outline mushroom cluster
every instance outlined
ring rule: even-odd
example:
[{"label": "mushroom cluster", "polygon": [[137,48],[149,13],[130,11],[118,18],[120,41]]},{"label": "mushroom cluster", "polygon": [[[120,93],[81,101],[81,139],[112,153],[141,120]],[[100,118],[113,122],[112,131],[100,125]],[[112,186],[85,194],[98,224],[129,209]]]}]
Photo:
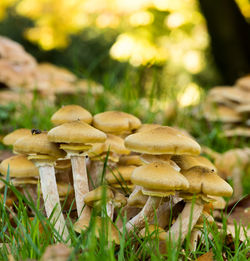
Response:
[{"label": "mushroom cluster", "polygon": [[32,185],[32,192],[36,191],[38,182],[40,182],[44,206],[46,214],[54,224],[57,231],[62,235],[65,240],[69,239],[67,227],[61,206],[62,200],[70,195],[71,202],[77,203],[71,209],[76,209],[78,218],[75,222],[74,227],[76,232],[87,229],[92,220],[93,215],[97,216],[96,221],[97,228],[102,226],[102,217],[109,217],[110,240],[119,245],[119,235],[124,229],[128,232],[135,231],[142,235],[148,223],[152,227],[159,226],[164,233],[161,233],[161,240],[171,240],[183,242],[187,235],[189,230],[192,230],[193,246],[197,242],[198,232],[203,217],[207,215],[206,208],[207,204],[216,202],[217,197],[230,197],[233,192],[231,186],[216,174],[216,167],[207,159],[199,155],[201,150],[200,145],[191,137],[181,130],[156,124],[143,124],[136,116],[120,111],[107,111],[92,116],[90,112],[78,105],[66,105],[53,114],[51,121],[55,127],[48,131],[20,129],[13,132],[4,137],[3,143],[9,146],[13,146],[13,151],[16,155],[3,161],[0,165],[0,171],[2,175],[9,175],[14,186],[21,186],[25,192]]},{"label": "mushroom cluster", "polygon": [[54,102],[55,98],[61,95],[66,95],[73,94],[77,91],[80,93],[86,93],[89,91],[92,93],[98,93],[102,92],[102,86],[82,79],[78,79],[75,75],[66,69],[47,63],[38,64],[33,56],[26,52],[20,44],[0,35],[0,105],[6,105],[10,102],[12,102],[30,105],[33,99],[33,91],[35,90],[50,103]]},{"label": "mushroom cluster", "polygon": [[220,86],[212,88],[208,93],[204,105],[204,115],[207,120],[213,122],[215,121],[223,123],[224,133],[225,137],[242,137],[249,138],[250,136],[250,76],[246,76],[236,81],[235,86]]}]

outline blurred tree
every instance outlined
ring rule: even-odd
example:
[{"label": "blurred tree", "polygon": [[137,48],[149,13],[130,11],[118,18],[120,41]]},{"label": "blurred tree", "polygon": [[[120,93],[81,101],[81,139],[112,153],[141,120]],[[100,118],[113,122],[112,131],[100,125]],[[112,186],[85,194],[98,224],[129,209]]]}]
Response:
[{"label": "blurred tree", "polygon": [[199,0],[202,11],[206,20],[208,29],[211,39],[211,43],[214,57],[217,65],[224,79],[225,83],[229,84],[233,84],[237,78],[245,74],[250,73],[250,25],[246,21],[240,10],[234,0],[220,0],[215,2],[210,0]]}]

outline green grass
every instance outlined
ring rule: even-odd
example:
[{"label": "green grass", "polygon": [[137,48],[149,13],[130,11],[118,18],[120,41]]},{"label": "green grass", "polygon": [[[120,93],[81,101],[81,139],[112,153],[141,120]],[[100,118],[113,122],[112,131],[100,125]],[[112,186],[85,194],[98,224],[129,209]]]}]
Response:
[{"label": "green grass", "polygon": [[[133,232],[128,235],[127,233],[120,234],[120,248],[113,244],[108,243],[105,224],[108,218],[104,209],[100,214],[103,218],[103,228],[100,232],[100,238],[98,239],[95,234],[95,223],[93,219],[89,228],[80,234],[74,232],[73,225],[68,212],[67,219],[67,225],[69,229],[72,251],[70,258],[67,260],[150,260],[161,260],[165,259],[170,260],[192,260],[212,249],[216,260],[223,260],[221,252],[230,260],[246,260],[247,253],[250,251],[250,243],[249,238],[242,243],[239,239],[239,229],[240,225],[234,224],[238,229],[233,243],[234,249],[225,243],[226,237],[226,225],[227,216],[222,213],[222,218],[223,228],[221,232],[215,223],[210,225],[204,220],[204,227],[202,231],[203,240],[199,243],[196,252],[189,251],[189,240],[185,241],[182,247],[178,244],[174,245],[173,242],[166,242],[167,255],[159,253],[159,240],[155,237],[158,232],[146,233],[146,237],[143,239]],[[54,229],[53,224],[50,223],[51,218],[47,219],[41,212],[38,206],[39,202],[33,202],[31,198],[27,198],[8,182],[6,182],[4,197],[0,202],[0,228],[1,226],[0,239],[1,243],[5,242],[0,249],[0,260],[8,260],[9,254],[7,244],[15,260],[40,259],[48,245],[54,244],[54,241],[59,242],[64,242],[62,238]],[[18,198],[12,210],[5,206],[6,196],[11,192]],[[30,220],[27,211],[28,206],[35,212],[34,220]],[[16,212],[15,216],[10,219],[10,212]],[[43,233],[38,230],[39,225],[43,227]],[[93,210],[92,218],[98,213]],[[105,206],[105,199],[102,206]],[[212,234],[213,239],[209,238]]]}]

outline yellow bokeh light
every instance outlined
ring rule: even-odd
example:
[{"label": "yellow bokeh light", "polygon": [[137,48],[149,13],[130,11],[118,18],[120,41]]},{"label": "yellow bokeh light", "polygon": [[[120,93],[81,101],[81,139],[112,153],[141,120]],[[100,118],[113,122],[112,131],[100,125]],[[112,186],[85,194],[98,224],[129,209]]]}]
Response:
[{"label": "yellow bokeh light", "polygon": [[201,95],[201,91],[200,87],[196,84],[192,82],[191,83],[190,82],[186,88],[185,88],[184,92],[180,93],[179,94],[177,98],[178,102],[180,107],[185,107],[198,104],[200,100]]},{"label": "yellow bokeh light", "polygon": [[171,14],[166,18],[165,23],[167,26],[167,27],[172,28],[176,28],[180,26],[185,22],[185,18],[184,18],[183,14],[179,13],[173,13]]},{"label": "yellow bokeh light", "polygon": [[149,12],[145,11],[140,11],[142,12],[138,12],[131,15],[129,19],[130,23],[132,26],[136,26],[147,25],[152,23],[154,19],[153,15]]},{"label": "yellow bokeh light", "polygon": [[111,28],[115,28],[119,25],[119,21],[118,17],[110,13],[106,13],[108,14],[102,14],[97,17],[96,22],[97,27],[102,28],[110,27]]},{"label": "yellow bokeh light", "polygon": [[196,73],[200,72],[203,68],[203,64],[201,52],[195,51],[191,50],[193,51],[189,51],[184,55],[183,59],[183,63],[186,69],[191,73]]},{"label": "yellow bokeh light", "polygon": [[166,52],[156,47],[148,41],[144,39],[136,38],[133,36],[126,34],[121,34],[118,38],[114,45],[111,48],[110,53],[111,57],[120,61],[129,61],[132,65],[136,67],[141,65],[145,65],[149,63],[155,63],[163,61],[166,59]]}]

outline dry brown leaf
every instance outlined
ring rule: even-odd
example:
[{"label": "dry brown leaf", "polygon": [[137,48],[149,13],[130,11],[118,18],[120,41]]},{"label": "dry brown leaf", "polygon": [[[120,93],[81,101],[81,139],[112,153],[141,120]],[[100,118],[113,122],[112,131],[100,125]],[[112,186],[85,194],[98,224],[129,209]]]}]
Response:
[{"label": "dry brown leaf", "polygon": [[214,260],[214,255],[211,249],[210,248],[209,252],[206,253],[201,256],[196,260],[198,261],[214,261],[215,259]]},{"label": "dry brown leaf", "polygon": [[45,252],[42,257],[41,260],[42,261],[67,261],[71,253],[71,249],[67,246],[65,244],[59,243],[60,244],[51,245],[46,248]]}]

